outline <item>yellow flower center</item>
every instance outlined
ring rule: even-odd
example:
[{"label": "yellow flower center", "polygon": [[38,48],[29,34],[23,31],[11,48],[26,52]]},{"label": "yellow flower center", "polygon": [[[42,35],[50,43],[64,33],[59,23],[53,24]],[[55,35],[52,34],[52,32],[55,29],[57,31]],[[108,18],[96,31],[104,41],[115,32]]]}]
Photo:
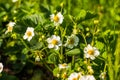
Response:
[{"label": "yellow flower center", "polygon": [[58,42],[56,39],[53,39],[51,43],[55,45],[59,43]]},{"label": "yellow flower center", "polygon": [[68,42],[70,44],[74,44],[74,39],[72,38],[70,38]]},{"label": "yellow flower center", "polygon": [[73,78],[72,80],[77,80],[77,78]]},{"label": "yellow flower center", "polygon": [[60,21],[59,20],[59,18],[56,14],[56,17],[55,15],[53,20],[56,22]]},{"label": "yellow flower center", "polygon": [[67,74],[65,73],[63,73],[62,78],[65,78],[63,79],[67,78]]},{"label": "yellow flower center", "polygon": [[66,67],[68,65],[66,64],[62,64],[63,67]]},{"label": "yellow flower center", "polygon": [[28,37],[32,36],[32,32],[31,31],[27,31],[27,35]]},{"label": "yellow flower center", "polygon": [[8,25],[8,30],[9,32],[12,31],[13,27],[9,26]]},{"label": "yellow flower center", "polygon": [[94,50],[93,49],[89,49],[91,50],[88,50],[88,54],[93,55],[94,54]]}]

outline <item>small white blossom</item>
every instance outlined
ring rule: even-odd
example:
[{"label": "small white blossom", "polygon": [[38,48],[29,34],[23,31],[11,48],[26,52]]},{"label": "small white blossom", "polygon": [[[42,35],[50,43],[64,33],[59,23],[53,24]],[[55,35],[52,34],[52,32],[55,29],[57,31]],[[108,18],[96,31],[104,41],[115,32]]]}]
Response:
[{"label": "small white blossom", "polygon": [[23,38],[28,40],[29,42],[31,40],[34,35],[34,28],[30,27],[28,27],[26,31],[24,36],[23,37]]},{"label": "small white blossom", "polygon": [[15,22],[9,22],[7,25],[7,31],[4,33],[7,34],[8,32],[12,32],[13,28],[13,27],[15,24]]},{"label": "small white blossom", "polygon": [[77,73],[78,72],[73,72],[73,74],[72,72],[68,78],[68,80],[83,80],[81,79],[82,77],[82,76],[81,72]]},{"label": "small white blossom", "polygon": [[19,0],[12,0],[13,3],[17,2]]},{"label": "small white blossom", "polygon": [[103,80],[105,80],[106,76],[106,72],[102,72],[99,77]]},{"label": "small white blossom", "polygon": [[79,41],[79,39],[76,35],[72,34],[71,36],[68,36],[67,41],[68,42],[64,45],[71,49],[75,46],[77,46]]},{"label": "small white blossom", "polygon": [[55,16],[55,14],[50,15],[51,22],[52,21],[53,21],[55,26],[59,26],[57,25],[62,24],[64,18],[62,14],[60,13],[62,12],[58,12]]},{"label": "small white blossom", "polygon": [[94,76],[92,75],[86,75],[82,76],[79,80],[96,80]]},{"label": "small white blossom", "polygon": [[84,48],[84,50],[85,56],[84,54],[85,58],[91,58],[89,59],[94,60],[96,56],[97,57],[100,53],[96,47],[92,47],[89,43],[88,46]]},{"label": "small white blossom", "polygon": [[60,40],[60,37],[55,35],[52,35],[51,37],[47,39],[47,41],[49,44],[48,43],[48,48],[53,48],[57,50],[59,47],[60,45],[61,47],[62,43]]},{"label": "small white blossom", "polygon": [[36,59],[34,60],[39,62],[40,61],[40,57],[38,56],[37,56],[34,58]]},{"label": "small white blossom", "polygon": [[72,33],[74,34],[78,34],[79,30],[79,29],[74,28]]},{"label": "small white blossom", "polygon": [[78,73],[74,72],[73,74],[72,72],[68,78],[68,80],[78,80]]},{"label": "small white blossom", "polygon": [[64,69],[68,68],[68,65],[65,63],[61,64],[59,64],[59,69]]},{"label": "small white blossom", "polygon": [[0,63],[0,74],[3,70],[3,65],[4,64]]}]

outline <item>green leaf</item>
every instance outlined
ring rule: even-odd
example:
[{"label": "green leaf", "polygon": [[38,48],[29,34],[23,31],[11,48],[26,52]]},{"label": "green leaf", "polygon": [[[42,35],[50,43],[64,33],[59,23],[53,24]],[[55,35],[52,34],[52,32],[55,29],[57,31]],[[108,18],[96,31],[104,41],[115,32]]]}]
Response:
[{"label": "green leaf", "polygon": [[55,53],[53,53],[49,55],[48,58],[48,62],[51,63],[56,64],[58,60],[58,55]]},{"label": "green leaf", "polygon": [[102,53],[102,57],[105,59],[107,59],[107,55],[108,57],[107,52],[103,52],[105,53]]},{"label": "green leaf", "polygon": [[92,12],[88,11],[86,15],[85,20],[90,19],[91,19],[97,16],[97,14],[95,14]]},{"label": "green leaf", "polygon": [[12,41],[8,43],[7,46],[8,47],[14,47],[15,43],[15,41]]},{"label": "green leaf", "polygon": [[39,49],[43,47],[43,42],[39,42],[36,40],[35,39],[37,38],[33,38],[31,41],[30,45],[31,47],[29,48],[36,50],[34,49]]},{"label": "green leaf", "polygon": [[30,51],[26,48],[24,48],[22,51],[23,54],[26,54]]},{"label": "green leaf", "polygon": [[3,43],[3,39],[0,39],[0,48],[2,44]]},{"label": "green leaf", "polygon": [[40,28],[42,27],[38,26],[38,25],[42,24],[41,25],[46,21],[40,16],[42,15],[34,14],[34,15],[28,16],[23,17],[22,19],[18,21],[14,27],[14,29],[13,30],[18,33],[23,34],[24,34],[27,28],[27,27],[31,27],[35,28],[36,26]]},{"label": "green leaf", "polygon": [[72,50],[71,50],[65,53],[68,55],[71,56],[75,55],[80,54],[80,49],[74,49]]},{"label": "green leaf", "polygon": [[96,46],[99,50],[103,50],[104,48],[104,43],[100,42],[101,41],[96,41],[95,47]]},{"label": "green leaf", "polygon": [[1,77],[0,75],[0,80],[19,80],[16,76],[12,75],[8,75],[7,73],[3,73]]},{"label": "green leaf", "polygon": [[7,12],[1,12],[0,14],[0,18],[4,16],[6,13]]},{"label": "green leaf", "polygon": [[85,18],[85,17],[87,13],[85,10],[80,10],[80,12],[76,17],[77,19],[84,18]]},{"label": "green leaf", "polygon": [[77,23],[79,23],[86,20],[91,19],[97,16],[97,14],[95,14],[89,11],[81,10],[80,14],[76,17],[77,21]]},{"label": "green leaf", "polygon": [[53,70],[53,75],[57,77],[57,75],[59,72],[59,68],[58,67]]}]

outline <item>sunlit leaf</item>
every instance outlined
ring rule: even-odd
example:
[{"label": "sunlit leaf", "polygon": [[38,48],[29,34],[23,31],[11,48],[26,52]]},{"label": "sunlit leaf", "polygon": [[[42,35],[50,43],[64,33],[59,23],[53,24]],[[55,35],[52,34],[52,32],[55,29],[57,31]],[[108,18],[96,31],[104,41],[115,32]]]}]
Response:
[{"label": "sunlit leaf", "polygon": [[54,68],[53,73],[53,75],[57,77],[59,74],[58,75],[59,70],[58,66],[57,68]]},{"label": "sunlit leaf", "polygon": [[80,54],[80,49],[73,49],[65,53],[68,55],[71,56],[75,55]]},{"label": "sunlit leaf", "polygon": [[100,42],[101,41],[96,41],[95,44],[96,48],[98,48],[100,50],[104,49],[104,43]]}]

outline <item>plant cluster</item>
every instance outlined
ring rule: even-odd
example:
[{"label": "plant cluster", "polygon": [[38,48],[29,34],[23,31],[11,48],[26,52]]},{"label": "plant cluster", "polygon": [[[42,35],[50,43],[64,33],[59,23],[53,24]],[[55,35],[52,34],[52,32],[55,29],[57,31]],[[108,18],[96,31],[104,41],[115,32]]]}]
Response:
[{"label": "plant cluster", "polygon": [[[119,49],[120,45],[119,40],[120,42],[120,35],[119,37],[120,31],[119,25],[120,17],[120,12],[115,9],[120,9],[118,4],[120,1],[118,0],[114,2],[114,0],[108,3],[109,8],[107,10],[105,5],[107,2],[102,0],[96,1],[94,3],[90,0],[91,4],[88,5],[89,7],[83,7],[83,5],[79,6],[76,2],[75,4],[72,0],[59,1],[45,0],[35,0],[37,1],[29,0],[24,1],[20,0],[13,0],[7,3],[4,1],[0,3],[0,31],[1,29],[0,36],[0,62],[1,60],[0,67],[0,80],[39,80],[120,80],[120,61],[119,57],[120,53]],[[93,11],[88,9],[92,4],[96,4],[95,7],[97,6],[96,12],[91,12]],[[86,4],[88,0],[74,0],[79,3]],[[109,21],[109,17],[106,16],[108,15],[113,19]],[[112,8],[112,3],[113,1],[115,6]],[[27,76],[33,75],[31,78]],[[111,12],[111,14],[107,13]]]}]

